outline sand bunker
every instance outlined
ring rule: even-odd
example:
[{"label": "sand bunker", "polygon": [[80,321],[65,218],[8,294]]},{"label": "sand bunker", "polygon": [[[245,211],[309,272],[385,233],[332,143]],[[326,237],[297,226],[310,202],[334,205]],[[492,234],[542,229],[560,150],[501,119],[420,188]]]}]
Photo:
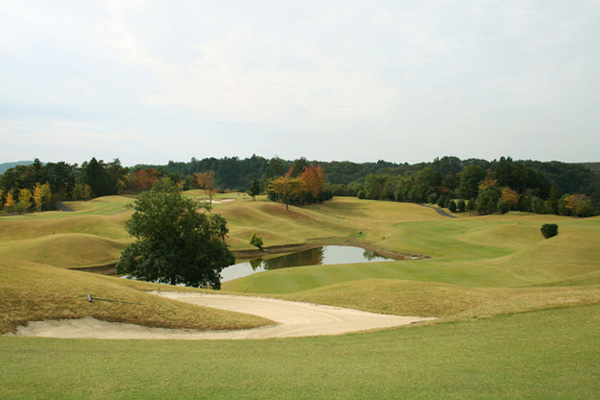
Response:
[{"label": "sand bunker", "polygon": [[225,331],[206,331],[154,328],[122,323],[111,323],[94,319],[90,317],[74,320],[35,321],[17,329],[16,336],[27,336],[65,338],[132,339],[185,339],[189,340],[248,339],[261,339],[328,335],[334,335],[352,332],[393,327],[434,319],[432,318],[392,316],[336,307],[255,297],[205,294],[184,292],[162,292],[156,294],[180,301],[209,307],[257,315],[276,321],[278,325],[243,330]]},{"label": "sand bunker", "polygon": [[207,203],[216,204],[220,204],[233,201],[236,199],[227,199],[217,200],[203,199],[204,200],[200,200],[200,202]]}]

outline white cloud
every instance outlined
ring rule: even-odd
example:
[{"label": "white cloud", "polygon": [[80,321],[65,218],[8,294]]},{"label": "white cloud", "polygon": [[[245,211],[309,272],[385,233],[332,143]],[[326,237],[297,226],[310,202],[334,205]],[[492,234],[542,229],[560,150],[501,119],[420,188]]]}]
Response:
[{"label": "white cloud", "polygon": [[[51,1],[7,1],[0,19],[0,134],[7,144],[0,151],[0,159],[10,160],[33,149],[51,154],[64,146],[74,155],[121,150],[134,162],[209,156],[264,154],[329,159],[386,159],[415,162],[451,153],[480,158],[500,148],[503,155],[519,150],[529,137],[542,158],[575,159],[579,153],[560,140],[561,135],[576,135],[579,141],[594,142],[598,123],[600,53],[595,52],[600,34],[600,8],[594,3],[552,3],[521,1],[464,3],[426,1],[415,3],[385,1],[307,4],[303,2],[215,2],[211,3],[151,1]],[[598,146],[587,146],[585,159],[598,159]]]}]

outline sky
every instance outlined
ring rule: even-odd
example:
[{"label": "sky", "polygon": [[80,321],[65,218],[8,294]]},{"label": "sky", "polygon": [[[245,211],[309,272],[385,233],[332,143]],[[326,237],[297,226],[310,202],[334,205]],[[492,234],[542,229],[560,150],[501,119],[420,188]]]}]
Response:
[{"label": "sky", "polygon": [[304,157],[310,160],[421,162],[448,155],[461,158],[557,160],[567,162],[600,161],[600,1],[557,0],[437,1],[325,1],[72,0],[0,0],[0,163],[38,158],[42,161],[80,163],[93,157],[109,162],[118,157],[125,166],[141,163],[161,164],[210,157],[279,157],[291,160]]}]

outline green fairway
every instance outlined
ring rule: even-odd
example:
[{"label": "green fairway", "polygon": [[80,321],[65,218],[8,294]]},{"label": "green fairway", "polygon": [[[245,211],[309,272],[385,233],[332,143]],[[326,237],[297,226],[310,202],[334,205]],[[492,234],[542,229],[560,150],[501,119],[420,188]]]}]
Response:
[{"label": "green fairway", "polygon": [[377,333],[357,334],[334,337],[253,341],[135,341],[63,340],[0,337],[3,361],[0,365],[0,385],[3,399],[44,398],[68,399],[87,398],[134,399],[194,398],[227,399],[235,398],[262,399],[284,398],[303,399],[378,399],[386,398],[438,399],[592,399],[600,392],[600,348],[597,344],[600,333],[600,305],[512,315],[486,320],[422,327],[402,328]]},{"label": "green fairway", "polygon": [[[600,218],[581,219],[513,213],[501,216],[448,218],[420,205],[338,198],[324,204],[286,209],[259,196],[256,201],[233,194],[222,194],[212,208],[227,219],[230,232],[228,240],[233,250],[251,252],[250,237],[255,233],[263,238],[265,247],[335,244],[360,246],[390,255],[412,254],[425,257],[417,260],[300,267],[271,270],[222,284],[223,293],[251,294],[346,307],[389,314],[440,317],[435,323],[371,333],[329,337],[279,340],[206,342],[66,340],[0,337],[3,360],[0,367],[0,398],[498,398],[593,398],[599,390],[600,302]],[[145,292],[173,288],[70,270],[115,262],[130,239],[122,226],[132,212],[124,207],[133,197],[111,196],[86,202],[67,203],[74,211],[3,217],[0,222],[0,328],[3,333],[31,320],[85,317],[150,326],[219,329],[259,326],[269,322],[258,318],[182,304]],[[143,308],[86,302],[85,294],[146,303]],[[539,230],[543,223],[558,223],[560,235],[545,240]],[[184,195],[205,200],[204,192],[189,191]]]}]

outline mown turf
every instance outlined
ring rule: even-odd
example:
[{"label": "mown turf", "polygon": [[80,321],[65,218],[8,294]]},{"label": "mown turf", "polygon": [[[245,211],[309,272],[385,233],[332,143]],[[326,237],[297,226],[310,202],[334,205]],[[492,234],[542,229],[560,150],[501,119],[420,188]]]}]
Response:
[{"label": "mown turf", "polygon": [[50,399],[162,399],[166,398],[195,399],[434,399],[594,399],[600,392],[599,347],[600,323],[600,305],[501,316],[493,319],[420,327],[400,328],[376,333],[356,334],[335,337],[225,342],[62,340],[0,337],[0,351],[4,359],[0,365],[0,388],[3,399],[45,398]]},{"label": "mown turf", "polygon": [[[570,398],[595,398],[599,392],[600,252],[600,218],[580,219],[512,213],[502,216],[446,218],[427,208],[409,204],[337,199],[323,204],[286,210],[282,205],[224,194],[235,201],[213,205],[229,222],[231,247],[240,251],[252,248],[248,241],[254,232],[263,237],[266,247],[291,244],[355,244],[392,253],[423,254],[433,258],[413,261],[301,267],[268,271],[222,285],[227,292],[250,293],[404,315],[437,316],[442,319],[425,327],[408,327],[383,332],[332,337],[279,340],[208,342],[63,340],[0,337],[0,398],[358,398]],[[145,292],[159,286],[64,269],[116,261],[120,249],[130,240],[122,225],[132,211],[123,207],[134,200],[130,197],[115,196],[68,204],[76,210],[0,218],[0,330],[5,332],[29,320],[93,316],[99,319],[171,327],[221,328],[260,325],[264,320],[177,303]],[[85,294],[145,303],[141,306],[87,301]],[[545,241],[538,230],[546,221],[559,224],[559,235]],[[206,197],[202,192],[189,192],[188,197]]]},{"label": "mown turf", "polygon": [[[31,321],[51,319],[72,319],[90,316],[101,320],[113,322],[124,322],[147,326],[170,328],[189,328],[205,330],[224,329],[236,329],[260,326],[271,323],[265,319],[244,314],[227,312],[174,301],[147,293],[151,290],[172,289],[167,285],[158,285],[76,271],[7,258],[2,258],[0,262],[0,334],[8,332],[17,327]],[[95,297],[112,299],[143,304],[139,305],[103,301],[88,302],[87,293]]]},{"label": "mown turf", "polygon": [[[592,294],[600,282],[600,218],[580,219],[512,213],[504,216],[446,218],[429,209],[412,204],[366,201],[345,198],[307,207],[291,207],[288,212],[283,205],[269,202],[260,196],[257,201],[229,194],[223,196],[235,200],[214,205],[214,210],[227,218],[230,230],[229,241],[234,249],[250,249],[249,239],[254,232],[263,237],[266,247],[291,244],[354,244],[394,253],[423,254],[433,258],[420,260],[362,264],[300,267],[270,271],[223,284],[224,291],[276,296],[390,313],[444,316],[469,313],[478,314],[478,308],[497,301],[503,304],[488,311],[490,315],[523,308],[517,303],[523,299],[503,289],[535,286],[576,288],[581,285],[588,286],[583,304],[588,304],[598,297]],[[0,220],[0,256],[67,268],[108,264],[117,260],[122,250],[130,240],[123,225],[131,212],[123,206],[134,201],[132,197],[110,196],[86,202],[68,203],[76,212],[57,212],[8,217]],[[558,236],[545,241],[538,229],[544,222],[554,222],[560,225]],[[557,299],[548,291],[544,296],[536,294],[533,309],[555,306]],[[206,197],[202,192],[192,191],[185,194],[195,198]]]}]

